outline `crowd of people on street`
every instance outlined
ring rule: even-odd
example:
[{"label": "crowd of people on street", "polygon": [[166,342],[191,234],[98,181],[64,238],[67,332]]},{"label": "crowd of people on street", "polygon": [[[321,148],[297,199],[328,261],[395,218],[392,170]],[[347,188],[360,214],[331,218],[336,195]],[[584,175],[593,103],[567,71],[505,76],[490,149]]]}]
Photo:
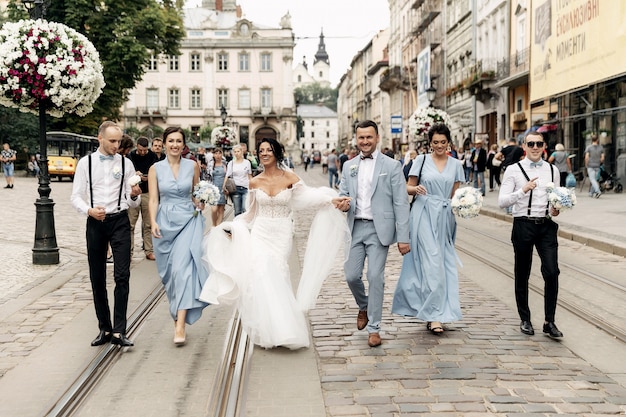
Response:
[{"label": "crowd of people on street", "polygon": [[[514,218],[512,238],[515,256],[515,295],[523,334],[534,335],[528,303],[528,286],[533,248],[537,248],[546,287],[543,332],[552,337],[563,337],[555,322],[558,281],[556,209],[549,207],[545,183],[562,184],[572,165],[561,145],[548,156],[541,133],[528,132],[520,146],[515,139],[506,147],[485,149],[479,139],[456,154],[447,125],[437,124],[428,131],[427,152],[409,151],[404,161],[397,160],[389,149],[379,150],[380,138],[376,122],[365,120],[356,125],[356,147],[326,153],[323,163],[329,187],[309,187],[296,175],[282,145],[276,139],[262,138],[250,154],[244,143],[233,147],[230,161],[221,146],[190,152],[183,129],[169,126],[160,138],[130,138],[113,122],[103,122],[98,133],[99,149],[78,161],[71,199],[72,205],[87,217],[87,246],[89,269],[99,333],[92,343],[94,347],[110,342],[124,347],[135,345],[126,336],[126,315],[135,223],[142,216],[142,248],[147,259],[155,262],[168,299],[174,326],[174,345],[186,345],[185,327],[200,319],[203,309],[212,304],[232,304],[240,310],[242,323],[254,343],[265,348],[281,346],[296,350],[310,345],[306,313],[313,305],[343,246],[343,273],[357,309],[356,329],[367,331],[369,347],[380,347],[386,265],[389,248],[395,243],[403,261],[390,312],[424,321],[429,332],[442,336],[448,324],[462,319],[455,245],[456,219],[450,203],[457,188],[471,184],[485,195],[485,170],[490,169],[490,192],[499,187],[499,206],[510,209]],[[293,212],[313,209],[315,213],[308,237],[306,252],[297,291],[292,289],[288,260],[293,241]],[[204,203],[192,191],[201,180],[212,182],[220,196],[210,207],[212,227],[205,237]],[[106,293],[107,251],[112,252],[115,286],[112,318]],[[234,220],[224,222],[224,208],[229,198],[234,206]],[[601,154],[589,148],[587,160],[590,173]],[[304,153],[303,167],[310,167]]]}]

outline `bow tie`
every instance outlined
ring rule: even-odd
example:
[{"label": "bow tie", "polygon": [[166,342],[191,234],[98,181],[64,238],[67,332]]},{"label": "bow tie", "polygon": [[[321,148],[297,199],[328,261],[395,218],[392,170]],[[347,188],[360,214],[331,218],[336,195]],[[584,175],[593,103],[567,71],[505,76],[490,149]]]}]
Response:
[{"label": "bow tie", "polygon": [[536,162],[531,162],[530,165],[531,169],[533,167],[541,167],[543,163],[543,162],[544,161],[540,160]]},{"label": "bow tie", "polygon": [[111,160],[115,159],[114,158],[114,155],[100,155],[100,157],[99,155],[100,161]]},{"label": "bow tie", "polygon": [[362,154],[360,156],[361,160],[366,159],[373,159],[373,156],[371,154],[367,156],[366,156]]}]

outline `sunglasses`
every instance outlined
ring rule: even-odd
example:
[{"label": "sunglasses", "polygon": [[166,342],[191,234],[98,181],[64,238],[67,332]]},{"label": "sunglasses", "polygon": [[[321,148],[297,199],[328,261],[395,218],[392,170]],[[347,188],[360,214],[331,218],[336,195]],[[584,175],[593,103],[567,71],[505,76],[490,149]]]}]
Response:
[{"label": "sunglasses", "polygon": [[532,148],[536,146],[538,148],[540,148],[544,146],[544,142],[542,141],[530,141],[525,144],[530,148]]}]

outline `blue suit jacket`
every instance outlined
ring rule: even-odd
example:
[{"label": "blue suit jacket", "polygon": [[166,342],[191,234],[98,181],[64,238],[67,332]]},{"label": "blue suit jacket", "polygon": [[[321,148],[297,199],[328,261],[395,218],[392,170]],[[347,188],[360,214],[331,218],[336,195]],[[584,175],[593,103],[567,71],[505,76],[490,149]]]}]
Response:
[{"label": "blue suit jacket", "polygon": [[[374,225],[379,239],[383,245],[389,246],[395,242],[409,243],[409,205],[405,179],[400,162],[378,152],[375,164],[372,180],[372,187],[371,206]],[[355,218],[357,193],[358,189],[358,167],[362,159],[358,156],[345,162],[343,166],[339,195],[352,197],[347,219],[350,230],[352,231]]]}]

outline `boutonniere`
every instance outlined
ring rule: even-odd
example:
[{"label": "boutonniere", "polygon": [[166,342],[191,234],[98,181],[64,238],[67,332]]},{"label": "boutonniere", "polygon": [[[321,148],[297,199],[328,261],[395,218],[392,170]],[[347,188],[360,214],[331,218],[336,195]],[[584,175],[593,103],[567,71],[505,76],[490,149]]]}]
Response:
[{"label": "boutonniere", "polygon": [[350,175],[353,177],[357,175],[358,173],[358,165],[352,165],[350,168]]},{"label": "boutonniere", "polygon": [[113,176],[115,179],[119,179],[121,176],[121,170],[119,166],[115,166],[112,171],[113,175]]}]

